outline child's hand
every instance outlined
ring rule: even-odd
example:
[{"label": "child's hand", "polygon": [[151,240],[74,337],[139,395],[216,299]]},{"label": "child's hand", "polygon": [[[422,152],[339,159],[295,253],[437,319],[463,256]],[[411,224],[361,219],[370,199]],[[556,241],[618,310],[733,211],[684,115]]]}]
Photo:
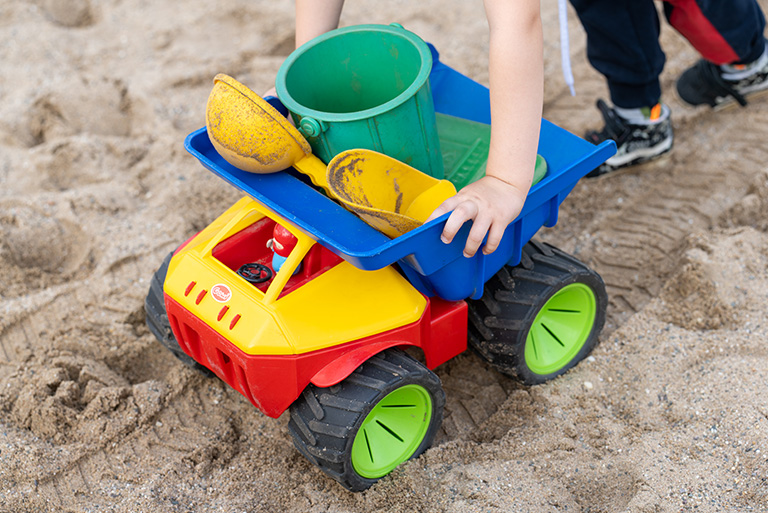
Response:
[{"label": "child's hand", "polygon": [[448,212],[453,211],[446,222],[441,238],[446,243],[450,243],[463,224],[470,219],[474,221],[464,249],[464,256],[473,257],[488,232],[488,239],[483,248],[483,254],[489,254],[496,250],[507,226],[516,218],[522,209],[527,193],[519,188],[492,176],[486,176],[464,187],[454,196],[444,201],[431,215],[427,222]]}]

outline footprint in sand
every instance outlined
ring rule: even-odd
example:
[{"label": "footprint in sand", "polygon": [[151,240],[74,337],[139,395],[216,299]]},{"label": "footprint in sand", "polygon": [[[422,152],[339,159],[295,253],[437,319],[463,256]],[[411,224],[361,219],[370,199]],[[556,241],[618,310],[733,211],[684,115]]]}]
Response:
[{"label": "footprint in sand", "polygon": [[105,363],[85,356],[74,355],[58,357],[44,362],[31,362],[12,376],[0,381],[0,398],[7,406],[7,419],[18,426],[31,430],[34,434],[58,443],[64,443],[76,438],[85,443],[98,443],[104,435],[114,436],[136,428],[151,419],[161,408],[169,389],[165,384],[155,381],[148,381],[133,385]]},{"label": "footprint in sand", "polygon": [[131,101],[125,85],[119,81],[103,78],[72,77],[68,80],[59,83],[33,100],[30,108],[24,117],[26,125],[19,131],[25,145],[31,147],[59,138],[85,133],[103,136],[130,136],[132,121]]},{"label": "footprint in sand", "polygon": [[90,0],[40,0],[40,6],[52,23],[66,27],[80,28],[89,26],[95,23],[96,17],[92,6]]},{"label": "footprint in sand", "polygon": [[14,295],[13,291],[26,292],[53,285],[78,276],[89,270],[88,256],[91,250],[89,240],[81,228],[70,222],[47,215],[32,207],[23,205],[11,206],[0,205],[0,270],[5,278],[0,285],[0,295]]}]

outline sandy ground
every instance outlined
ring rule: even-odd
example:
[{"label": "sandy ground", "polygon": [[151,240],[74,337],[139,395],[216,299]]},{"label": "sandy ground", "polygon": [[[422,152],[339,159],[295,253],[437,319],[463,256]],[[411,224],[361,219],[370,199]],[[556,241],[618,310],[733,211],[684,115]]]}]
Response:
[{"label": "sandy ground", "polygon": [[[478,511],[632,513],[768,511],[768,171],[766,147],[768,100],[716,113],[683,107],[672,92],[675,77],[697,57],[687,43],[665,25],[662,38],[669,57],[662,81],[675,118],[676,148],[669,158],[612,177],[580,183],[562,206],[559,225],[539,235],[593,266],[605,279],[611,299],[607,326],[593,355],[561,379],[529,389],[498,373],[469,351],[438,369],[447,393],[446,419],[435,446],[364,493],[350,494],[309,464],[294,449],[286,429],[287,418],[268,419],[223,383],[187,369],[161,348],[144,325],[143,301],[151,276],[166,253],[217,216],[240,196],[183,150],[184,135],[204,124],[204,107],[215,73],[226,71],[259,92],[267,89],[292,45],[292,3],[261,0],[201,1],[95,0],[3,0],[0,9],[0,512],[173,512]],[[342,24],[399,22],[435,44],[448,64],[487,85],[487,29],[480,0],[360,1],[348,4]],[[577,134],[600,123],[593,102],[607,94],[602,80],[585,61],[583,32],[571,11],[570,24],[577,97],[570,97],[561,76],[555,2],[544,2],[546,70],[545,117]]]}]

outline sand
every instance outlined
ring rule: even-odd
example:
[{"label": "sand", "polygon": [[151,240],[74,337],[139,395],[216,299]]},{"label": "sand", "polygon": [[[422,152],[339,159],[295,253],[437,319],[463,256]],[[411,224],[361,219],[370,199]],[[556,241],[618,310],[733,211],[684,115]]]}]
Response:
[{"label": "sand", "polygon": [[[286,429],[287,415],[270,420],[221,382],[184,367],[157,343],[144,324],[143,302],[152,274],[166,253],[222,213],[240,194],[200,166],[183,148],[184,136],[204,124],[204,106],[216,72],[228,73],[257,91],[266,91],[293,44],[291,1],[7,0],[0,5],[0,285],[0,512],[230,512],[477,511],[631,513],[768,511],[768,321],[768,171],[766,147],[768,100],[720,112],[684,107],[673,93],[675,77],[697,58],[691,47],[665,24],[662,39],[669,60],[661,78],[676,130],[675,148],[668,158],[602,179],[580,182],[562,206],[559,225],[538,235],[591,265],[606,279],[610,300],[607,326],[593,355],[560,379],[528,388],[496,372],[470,351],[437,369],[447,393],[446,419],[434,447],[361,494],[351,494],[310,465],[294,449]],[[487,85],[487,28],[480,1],[360,2],[347,5],[342,24],[399,22],[435,44],[447,64]],[[572,11],[569,20],[577,95],[571,98],[560,73],[556,2],[544,2],[546,76],[544,117],[578,135],[601,122],[593,101],[607,95],[603,79],[586,63],[584,35]]]}]

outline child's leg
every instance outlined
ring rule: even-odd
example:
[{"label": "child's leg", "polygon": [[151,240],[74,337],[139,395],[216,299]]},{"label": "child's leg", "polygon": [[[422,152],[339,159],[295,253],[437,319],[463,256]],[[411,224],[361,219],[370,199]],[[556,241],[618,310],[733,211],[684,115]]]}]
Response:
[{"label": "child's leg", "polygon": [[661,92],[658,78],[665,64],[665,56],[658,42],[660,26],[656,8],[652,0],[570,0],[587,34],[587,55],[591,65],[606,77],[613,104],[625,108],[637,108],[653,106],[660,100]]},{"label": "child's leg", "polygon": [[606,124],[600,131],[591,130],[586,133],[586,139],[597,144],[609,138],[617,142],[617,154],[587,176],[594,177],[657,158],[671,150],[673,143],[673,136],[669,107],[659,104],[661,93],[659,77],[665,62],[665,56],[659,44],[660,21],[653,0],[570,0],[587,34],[587,55],[591,65],[606,77],[612,103],[618,108],[611,107],[601,100],[597,103]]},{"label": "child's leg", "polygon": [[763,32],[765,28],[765,18],[756,0],[666,0],[665,13],[670,22],[702,55],[703,59],[684,72],[677,81],[676,88],[681,99],[691,105],[709,105],[716,108],[727,105],[735,101],[746,107],[747,99],[768,93],[768,52]]},{"label": "child's leg", "polygon": [[756,0],[665,0],[664,5],[665,15],[672,26],[686,38],[705,59],[715,64],[748,63],[755,61],[761,56],[765,48],[763,33],[765,26],[765,18]]}]

